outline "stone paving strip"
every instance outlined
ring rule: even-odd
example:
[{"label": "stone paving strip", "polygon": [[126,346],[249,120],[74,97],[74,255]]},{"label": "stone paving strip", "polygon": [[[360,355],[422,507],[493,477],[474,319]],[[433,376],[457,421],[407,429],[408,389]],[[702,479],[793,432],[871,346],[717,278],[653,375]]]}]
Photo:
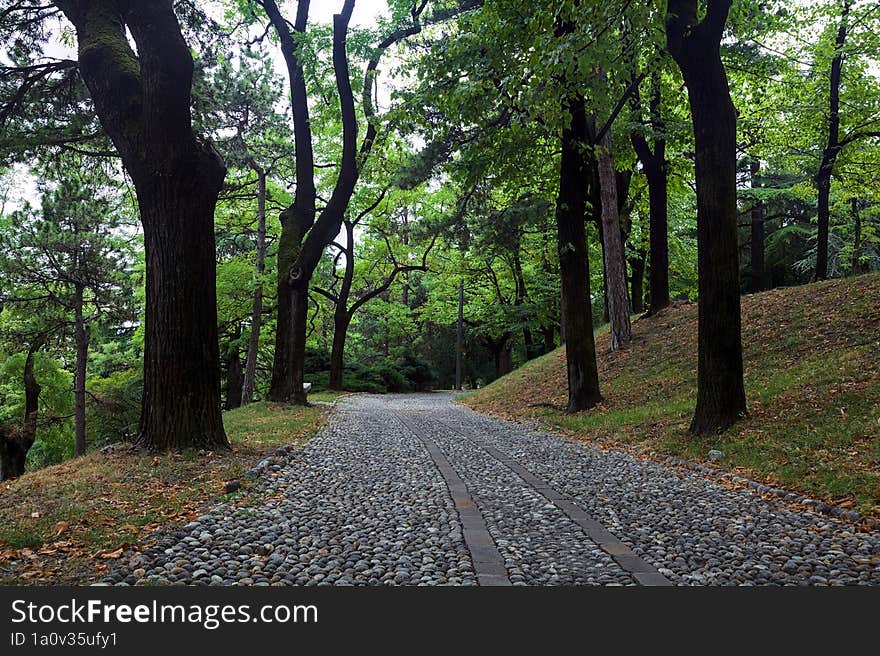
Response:
[{"label": "stone paving strip", "polygon": [[777,498],[765,498],[750,489],[732,489],[688,469],[669,466],[619,451],[602,450],[514,422],[505,422],[459,407],[459,412],[447,412],[435,403],[424,403],[426,422],[441,420],[456,428],[479,434],[482,439],[565,494],[676,585],[880,585],[880,532],[859,530],[855,525],[818,513],[792,506]]},{"label": "stone paving strip", "polygon": [[460,430],[455,430],[463,437],[471,441],[510,469],[535,490],[582,528],[587,537],[594,542],[625,570],[631,573],[638,584],[649,586],[668,586],[672,583],[654,567],[639,557],[626,545],[566,496],[550,486],[519,463],[500,450],[486,443],[475,433],[466,434]]},{"label": "stone paving strip", "polygon": [[482,416],[454,403],[450,394],[350,396],[335,407],[328,426],[300,450],[283,449],[261,465],[252,507],[235,502],[221,504],[186,526],[164,533],[152,547],[129,557],[126,566],[105,577],[104,583],[123,585],[627,585],[672,583],[678,585],[880,585],[880,531],[858,531],[853,525],[744,490],[733,490],[692,471],[640,459],[624,452],[604,451],[518,424]]},{"label": "stone paving strip", "polygon": [[433,415],[428,420],[420,405],[408,409],[406,399],[400,398],[395,404],[397,410],[394,414],[414,432],[436,443],[459,473],[487,522],[488,530],[502,554],[513,585],[631,585],[635,583],[631,574],[590,538],[586,531],[559,507],[516,472]]}]

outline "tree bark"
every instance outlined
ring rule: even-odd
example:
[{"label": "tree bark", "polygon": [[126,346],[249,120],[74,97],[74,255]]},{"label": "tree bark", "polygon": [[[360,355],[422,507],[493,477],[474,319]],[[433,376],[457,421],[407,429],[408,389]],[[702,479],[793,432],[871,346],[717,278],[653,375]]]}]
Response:
[{"label": "tree bark", "polygon": [[25,393],[25,408],[22,420],[22,424],[19,429],[0,426],[0,480],[6,480],[20,476],[25,472],[27,455],[36,438],[36,426],[41,388],[35,377],[33,369],[33,361],[36,353],[43,344],[43,338],[37,338],[29,347],[24,366],[23,381]]},{"label": "tree bark", "polygon": [[[513,270],[515,282],[515,306],[521,306],[527,302],[528,298],[520,251],[520,240],[517,238],[513,253]],[[527,326],[522,329],[523,336],[524,352],[526,361],[533,359],[537,354],[537,348],[533,337],[532,330]]]},{"label": "tree bark", "polygon": [[613,159],[611,131],[607,129],[599,145],[600,149],[598,157],[602,203],[602,223],[604,239],[604,257],[606,289],[611,336],[611,351],[627,346],[632,338],[629,312],[630,308],[627,285],[617,192],[617,180],[614,168]]},{"label": "tree bark", "polygon": [[561,313],[563,338],[566,346],[566,361],[568,381],[568,396],[567,413],[589,410],[601,401],[594,339],[590,287],[589,257],[585,234],[586,204],[587,189],[583,182],[592,163],[586,152],[588,125],[583,96],[575,96],[572,100],[566,101],[563,108],[570,116],[570,123],[562,132],[561,142],[560,185],[555,211],[561,283]]},{"label": "tree bark", "polygon": [[[277,311],[273,368],[268,398],[273,401],[306,403],[305,395],[302,391],[303,361],[298,367],[293,364],[295,344],[306,341],[293,333],[300,325],[304,331],[308,319],[295,316],[297,310],[308,309],[307,288],[305,302],[290,284],[291,273],[301,251],[304,237],[314,223],[316,214],[316,192],[314,180],[314,160],[308,98],[304,69],[296,53],[298,41],[306,31],[310,3],[306,0],[298,1],[296,20],[292,27],[282,15],[274,0],[266,0],[261,3],[279,38],[281,48],[287,67],[294,129],[296,188],[293,203],[279,215],[282,229],[278,247]],[[300,382],[297,390],[297,377]]]},{"label": "tree bark", "polygon": [[699,306],[698,313],[698,386],[696,410],[690,429],[693,434],[717,433],[727,428],[747,413],[742,362],[736,166],[736,111],[730,97],[727,77],[720,55],[720,43],[732,0],[709,0],[705,18],[698,22],[696,0],[668,0],[667,41],[670,52],[681,69],[688,92],[695,137],[695,162],[697,197]]},{"label": "tree bark", "polygon": [[252,163],[252,167],[256,171],[258,178],[258,217],[256,267],[256,282],[252,306],[250,328],[241,402],[246,405],[253,401],[255,384],[256,370],[262,322],[263,298],[263,288],[262,279],[265,269],[266,235],[266,173],[262,168]]},{"label": "tree bark", "polygon": [[347,338],[347,332],[350,325],[350,318],[345,311],[337,311],[334,316],[334,331],[331,354],[330,367],[330,381],[329,385],[330,389],[339,391],[343,390],[344,360],[344,350]]},{"label": "tree bark", "polygon": [[817,248],[815,280],[825,280],[828,276],[828,256],[830,213],[830,192],[835,163],[842,147],[840,143],[840,89],[842,73],[843,51],[848,33],[848,20],[852,2],[848,0],[843,0],[841,18],[835,42],[835,55],[832,60],[829,78],[829,107],[828,138],[819,169],[815,177],[818,194],[817,231]]},{"label": "tree bark", "polygon": [[84,285],[79,282],[75,284],[74,295],[74,336],[76,356],[75,361],[74,389],[75,405],[75,456],[83,456],[86,452],[86,374],[89,340],[88,329],[85,324],[83,313],[84,297]]},{"label": "tree bark", "polygon": [[[77,35],[80,71],[93,99],[97,115],[120,154],[135,187],[144,235],[146,258],[146,289],[143,405],[138,443],[154,451],[195,447],[229,448],[222,424],[216,302],[216,270],[213,212],[225,175],[225,166],[212,146],[194,133],[190,113],[193,61],[170,2],[121,3],[110,0],[57,0],[56,4],[73,23]],[[127,33],[135,40],[137,54],[132,48]]]},{"label": "tree bark", "polygon": [[[650,266],[648,276],[649,297],[650,301],[648,313],[655,314],[670,304],[670,299],[668,275],[669,269],[668,240],[668,199],[666,149],[665,128],[661,113],[661,89],[659,75],[653,75],[652,80],[651,98],[649,108],[649,123],[653,132],[653,152],[645,137],[635,131],[631,135],[631,140],[644,172],[648,186],[649,198],[649,252]],[[632,103],[639,115],[642,111],[637,93]]]},{"label": "tree bark", "polygon": [[[750,267],[749,290],[752,294],[766,289],[765,256],[765,248],[764,203],[759,199],[755,199],[751,213],[750,236]],[[750,167],[752,188],[758,188],[760,184],[758,177],[760,170],[760,165],[759,161],[753,161]]]},{"label": "tree bark", "polygon": [[463,389],[462,385],[463,375],[462,363],[464,342],[463,335],[464,286],[463,280],[459,282],[458,299],[458,309],[456,330],[455,363],[455,389],[459,391]]},{"label": "tree bark", "polygon": [[143,405],[139,443],[154,451],[200,448],[212,449],[229,447],[222,424],[219,355],[216,304],[216,269],[213,212],[224,173],[222,167],[207,169],[210,162],[199,157],[188,166],[174,167],[175,174],[151,176],[146,170],[134,176],[144,229],[146,257],[146,322]]}]

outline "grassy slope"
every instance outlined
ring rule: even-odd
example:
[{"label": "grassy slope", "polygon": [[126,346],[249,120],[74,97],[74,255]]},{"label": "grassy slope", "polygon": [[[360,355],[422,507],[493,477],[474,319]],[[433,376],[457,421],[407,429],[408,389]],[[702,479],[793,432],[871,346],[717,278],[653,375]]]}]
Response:
[{"label": "grassy slope", "polygon": [[[258,403],[225,413],[224,422],[233,450],[226,452],[172,454],[156,457],[126,450],[93,454],[30,473],[0,486],[0,584],[74,584],[90,582],[109,568],[125,549],[161,527],[185,523],[195,517],[206,503],[223,495],[225,482],[238,478],[267,451],[282,445],[303,443],[323,425],[326,415],[324,407],[300,408]],[[246,478],[241,482],[245,500],[249,486]]]},{"label": "grassy slope", "polygon": [[567,417],[562,411],[567,398],[564,353],[561,349],[536,360],[470,396],[465,402],[475,409],[510,418],[537,417],[561,432],[601,445],[630,448],[648,455],[673,454],[704,462],[710,449],[723,450],[724,458],[716,465],[745,475],[857,509],[866,514],[880,517],[880,274],[756,294],[743,298],[743,337],[746,387],[751,415],[723,435],[698,440],[686,433],[695,398],[697,305],[691,304],[670,308],[656,316],[634,321],[634,343],[624,351],[609,354],[607,330],[597,336],[601,387],[606,400],[597,410]]}]

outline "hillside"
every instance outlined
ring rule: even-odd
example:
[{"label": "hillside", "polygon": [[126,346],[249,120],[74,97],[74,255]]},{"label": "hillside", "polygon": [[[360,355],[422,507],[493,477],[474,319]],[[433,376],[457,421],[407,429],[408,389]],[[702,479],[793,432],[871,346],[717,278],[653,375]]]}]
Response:
[{"label": "hillside", "polygon": [[[672,307],[654,317],[640,318],[633,323],[634,341],[628,349],[610,354],[607,330],[597,332],[600,381],[605,402],[593,412],[570,416],[563,413],[567,397],[564,352],[561,348],[530,363],[468,397],[464,402],[478,410],[508,418],[537,418],[555,430],[601,446],[632,449],[649,456],[675,455],[858,510],[866,515],[880,517],[880,275],[874,274],[751,295],[743,298],[743,340],[746,384],[750,416],[719,437],[696,439],[686,433],[695,400],[697,305],[692,303]],[[719,462],[708,463],[708,450],[717,449],[725,454]]]}]

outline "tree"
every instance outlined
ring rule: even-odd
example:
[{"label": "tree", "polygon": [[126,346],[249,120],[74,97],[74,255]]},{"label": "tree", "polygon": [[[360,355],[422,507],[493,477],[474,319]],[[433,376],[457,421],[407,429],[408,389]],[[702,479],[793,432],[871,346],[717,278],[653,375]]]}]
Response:
[{"label": "tree", "polygon": [[818,219],[817,252],[815,278],[820,281],[828,277],[828,252],[831,182],[835,163],[842,146],[840,139],[840,90],[844,52],[848,31],[848,20],[852,4],[852,0],[842,0],[840,21],[836,36],[834,54],[831,64],[829,79],[829,103],[827,144],[823,150],[822,159],[815,180],[818,191]]},{"label": "tree", "polygon": [[337,97],[341,112],[342,152],[337,175],[330,197],[321,212],[316,211],[315,167],[308,91],[300,46],[305,38],[310,0],[298,0],[296,19],[293,23],[287,21],[274,0],[256,0],[275,31],[288,69],[296,149],[296,189],[293,202],[282,214],[282,234],[279,246],[278,275],[278,313],[274,364],[269,399],[306,405],[307,401],[303,385],[310,281],[325,249],[338,234],[362,170],[376,142],[379,127],[372,96],[381,59],[386,52],[400,42],[422,31],[424,23],[437,23],[482,3],[468,0],[451,9],[441,9],[423,20],[428,1],[405,3],[409,9],[398,28],[394,30],[374,48],[365,68],[361,105],[366,121],[365,136],[358,147],[358,121],[351,82],[347,48],[347,38],[354,0],[346,0],[340,12],[333,18],[332,58]]},{"label": "tree", "polygon": [[649,129],[652,136],[652,145],[639,129],[632,130],[630,137],[647,182],[649,195],[649,255],[650,261],[649,278],[650,314],[655,314],[670,304],[669,281],[669,268],[667,183],[668,165],[666,158],[666,149],[667,143],[661,111],[661,85],[659,72],[655,72],[651,77],[651,90],[648,121],[644,122],[641,101],[637,85],[631,100],[632,109],[639,124]]},{"label": "tree", "polygon": [[29,344],[23,374],[23,384],[25,392],[25,401],[21,427],[15,427],[0,425],[0,481],[20,476],[24,473],[27,455],[35,441],[37,432],[37,417],[39,409],[39,399],[42,388],[35,378],[33,362],[35,354],[43,345],[45,340],[44,336],[38,336]]},{"label": "tree", "polygon": [[5,290],[0,293],[0,303],[19,306],[19,310],[43,317],[46,328],[43,335],[72,332],[75,355],[74,380],[75,412],[75,455],[80,456],[86,453],[86,372],[91,329],[93,324],[101,318],[121,319],[130,315],[127,304],[130,299],[125,253],[128,244],[117,234],[121,219],[108,197],[102,195],[100,174],[76,168],[84,165],[80,158],[61,166],[57,174],[62,179],[56,188],[45,191],[42,197],[42,214],[38,217],[28,208],[13,215],[0,236],[0,270],[5,281]]},{"label": "tree", "polygon": [[[260,53],[252,51],[249,45],[244,45],[237,59],[224,58],[207,82],[208,89],[199,94],[200,110],[211,117],[205,122],[222,127],[216,134],[217,145],[231,169],[220,202],[229,204],[231,223],[235,223],[234,234],[226,234],[231,225],[223,225],[223,238],[228,239],[233,256],[241,254],[238,239],[243,233],[254,241],[248,245],[254,254],[250,316],[246,340],[246,354],[241,383],[240,404],[252,403],[254,396],[263,317],[272,308],[264,307],[264,282],[269,238],[274,236],[267,233],[267,204],[270,199],[270,183],[277,183],[284,172],[281,165],[294,157],[287,117],[277,109],[282,96],[281,80],[274,74],[271,62],[260,60]],[[236,373],[235,358],[240,358],[238,339],[228,343],[227,385],[229,389],[229,364],[233,364],[232,373]],[[256,221],[250,220],[241,225],[240,213],[251,215],[254,199]],[[238,393],[227,390],[227,407],[231,398],[236,408],[239,403]]]},{"label": "tree", "polygon": [[585,239],[586,188],[583,182],[591,164],[586,147],[589,142],[587,116],[584,98],[575,93],[565,100],[565,110],[570,117],[570,124],[561,132],[561,147],[559,192],[556,207],[556,216],[561,286],[561,310],[568,379],[568,402],[566,412],[573,413],[590,409],[602,400],[599,388],[590,293],[589,255]]},{"label": "tree", "polygon": [[621,227],[618,197],[618,179],[614,167],[611,131],[609,127],[599,145],[598,162],[601,196],[601,216],[604,252],[606,290],[611,333],[611,351],[626,346],[632,339],[630,319],[630,305],[627,287],[623,239],[621,233]]},{"label": "tree", "polygon": [[696,408],[690,429],[696,435],[719,432],[729,427],[746,413],[742,362],[736,167],[736,110],[731,100],[726,73],[720,54],[720,45],[732,0],[709,0],[704,18],[698,20],[698,2],[694,0],[668,0],[667,41],[669,51],[681,70],[687,88],[694,130],[697,204],[699,300],[698,323],[698,387]]},{"label": "tree", "polygon": [[[385,232],[381,236],[391,268],[377,280],[366,282],[363,289],[353,290],[356,266],[356,246],[355,230],[367,216],[377,208],[385,197],[386,192],[382,191],[372,204],[359,213],[356,218],[344,220],[344,228],[345,240],[344,244],[333,242],[338,254],[334,261],[333,284],[328,290],[317,286],[313,289],[330,300],[334,307],[334,323],[329,382],[330,389],[343,390],[344,353],[347,336],[353,317],[372,300],[386,294],[400,275],[415,271],[427,271],[427,259],[435,242],[436,236],[430,243],[422,256],[420,264],[407,264],[399,261],[389,235]],[[341,255],[346,260],[341,279],[336,272],[336,263]],[[374,256],[370,258],[372,270],[378,261],[378,257]],[[355,300],[351,303],[354,291]]]},{"label": "tree", "polygon": [[[149,449],[159,451],[191,447],[228,448],[220,411],[220,380],[215,281],[216,272],[213,212],[225,175],[225,165],[212,146],[193,131],[190,106],[193,75],[193,57],[183,37],[171,0],[146,0],[134,3],[105,0],[57,0],[56,4],[75,27],[78,46],[78,68],[88,88],[101,124],[119,153],[135,187],[144,233],[146,256],[146,314],[143,409],[138,443]],[[138,52],[127,39],[130,32]]]}]

